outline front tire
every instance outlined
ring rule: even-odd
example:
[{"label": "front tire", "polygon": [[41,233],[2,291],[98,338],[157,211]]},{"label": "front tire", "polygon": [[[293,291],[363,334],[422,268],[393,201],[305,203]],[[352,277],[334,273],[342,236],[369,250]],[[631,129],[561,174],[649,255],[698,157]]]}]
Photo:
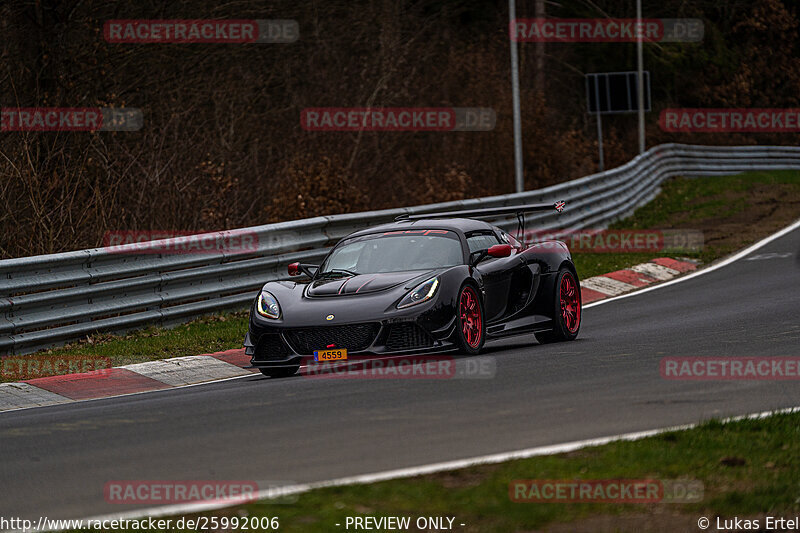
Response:
[{"label": "front tire", "polygon": [[265,376],[272,378],[282,378],[292,376],[296,374],[299,369],[299,365],[288,367],[277,367],[259,368],[260,372]]},{"label": "front tire", "polygon": [[456,342],[462,354],[475,355],[481,351],[485,341],[485,321],[481,301],[477,291],[473,285],[465,283],[460,290],[457,305],[457,321]]},{"label": "front tire", "polygon": [[554,327],[552,331],[535,333],[536,340],[542,344],[574,340],[578,334],[581,322],[581,310],[582,306],[580,288],[577,276],[569,269],[562,267],[558,272],[553,293],[553,321]]}]

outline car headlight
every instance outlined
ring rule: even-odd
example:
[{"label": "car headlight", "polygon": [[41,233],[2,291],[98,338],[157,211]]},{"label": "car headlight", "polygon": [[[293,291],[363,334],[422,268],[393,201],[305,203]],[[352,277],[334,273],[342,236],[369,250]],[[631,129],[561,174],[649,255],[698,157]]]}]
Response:
[{"label": "car headlight", "polygon": [[409,292],[398,304],[396,308],[400,309],[412,306],[426,301],[432,298],[436,292],[439,284],[439,279],[435,277],[422,283]]},{"label": "car headlight", "polygon": [[262,291],[258,297],[257,306],[257,312],[262,316],[267,318],[276,319],[280,317],[280,307],[276,298],[272,294],[267,291]]}]

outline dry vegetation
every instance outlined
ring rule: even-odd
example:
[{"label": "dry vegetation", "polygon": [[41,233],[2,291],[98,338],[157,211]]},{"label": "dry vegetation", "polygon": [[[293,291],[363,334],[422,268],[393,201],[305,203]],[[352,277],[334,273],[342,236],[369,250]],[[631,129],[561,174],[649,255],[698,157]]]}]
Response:
[{"label": "dry vegetation", "polygon": [[[8,107],[61,106],[137,107],[143,110],[145,127],[139,132],[0,133],[0,258],[48,253],[100,245],[104,231],[121,229],[206,230],[240,227],[303,217],[449,200],[509,192],[514,188],[506,1],[502,0],[426,0],[226,1],[6,0],[0,6],[0,105]],[[795,136],[673,135],[658,131],[657,112],[664,107],[800,107],[800,74],[796,4],[789,0],[697,0],[644,0],[644,11],[650,17],[701,17],[706,22],[706,38],[701,45],[664,44],[647,46],[646,63],[654,78],[654,111],[649,118],[649,144],[674,140],[702,143],[794,143]],[[584,113],[583,72],[629,70],[636,62],[632,44],[547,45],[543,95],[535,92],[534,44],[520,44],[526,188],[535,188],[591,173],[597,166],[594,121]],[[299,125],[302,108],[328,106],[423,107],[446,106],[495,108],[498,124],[493,132],[377,133],[305,132]],[[294,44],[108,44],[102,37],[103,22],[117,19],[292,18],[299,22],[301,38]],[[549,17],[632,16],[634,0],[577,0],[548,5]],[[620,164],[635,154],[635,117],[620,116],[605,121],[607,167]],[[518,1],[518,17],[533,17],[535,0]]]}]

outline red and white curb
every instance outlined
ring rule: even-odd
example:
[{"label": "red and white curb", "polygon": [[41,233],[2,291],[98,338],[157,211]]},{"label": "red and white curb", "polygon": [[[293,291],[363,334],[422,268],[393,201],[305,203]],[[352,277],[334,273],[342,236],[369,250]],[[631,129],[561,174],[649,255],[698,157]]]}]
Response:
[{"label": "red and white curb", "polygon": [[[250,375],[258,373],[258,369],[244,369],[250,362],[243,349],[235,349],[211,354],[180,357],[133,364],[93,372],[45,377],[12,383],[0,383],[0,411],[5,411],[52,405],[180,387]],[[697,269],[693,263],[666,258],[660,258],[630,268],[582,280],[581,284],[583,304],[620,295],[651,284],[669,280],[683,273]]]},{"label": "red and white curb", "polygon": [[244,349],[235,349],[211,354],[180,357],[133,364],[85,373],[52,376],[11,383],[0,383],[0,411],[4,411],[68,403],[76,401],[109,397],[178,387],[251,375],[259,370],[241,368],[249,365],[250,357],[244,354]]},{"label": "red and white curb", "polygon": [[667,258],[657,258],[649,262],[636,265],[628,269],[621,270],[598,276],[585,279],[580,282],[581,288],[582,304],[586,304],[607,298],[618,296],[651,284],[670,280],[684,273],[696,270],[697,266],[695,263]]}]

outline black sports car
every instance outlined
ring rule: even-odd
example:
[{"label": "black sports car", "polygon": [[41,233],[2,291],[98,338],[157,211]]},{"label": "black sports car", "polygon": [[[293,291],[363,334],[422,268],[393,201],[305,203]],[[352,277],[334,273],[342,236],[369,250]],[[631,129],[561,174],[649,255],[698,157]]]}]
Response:
[{"label": "black sports car", "polygon": [[[319,266],[296,263],[288,265],[289,275],[306,275],[303,281],[272,281],[265,284],[253,304],[244,344],[252,365],[271,378],[296,374],[302,360],[323,361],[346,359],[351,355],[440,352],[451,348],[465,354],[478,354],[487,339],[531,333],[542,343],[576,339],[581,324],[581,300],[578,276],[567,246],[561,241],[545,241],[526,247],[506,232],[484,221],[452,216],[485,215],[487,210],[402,217],[391,223],[353,233],[340,241]],[[488,210],[492,213],[542,210],[545,205]],[[563,201],[545,208],[563,210]]]}]

